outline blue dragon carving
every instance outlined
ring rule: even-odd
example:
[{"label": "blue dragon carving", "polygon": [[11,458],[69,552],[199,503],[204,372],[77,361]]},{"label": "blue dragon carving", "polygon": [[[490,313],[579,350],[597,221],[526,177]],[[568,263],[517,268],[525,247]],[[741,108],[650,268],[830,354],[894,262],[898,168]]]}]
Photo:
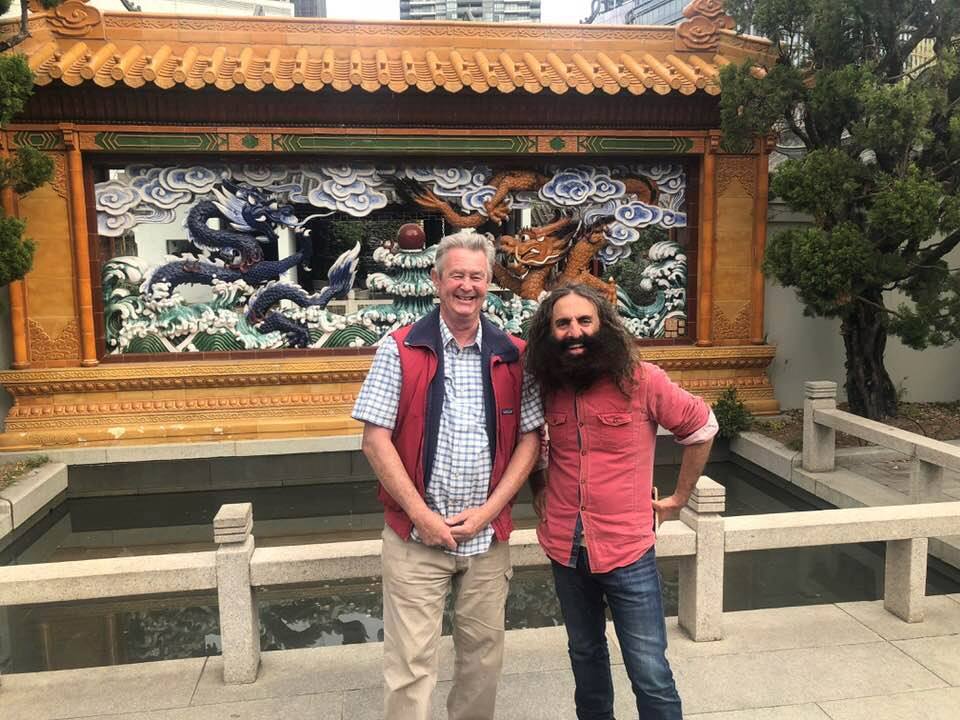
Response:
[{"label": "blue dragon carving", "polygon": [[[186,224],[191,242],[199,250],[214,256],[212,260],[191,258],[169,262],[154,269],[141,288],[142,294],[171,293],[179,286],[191,284],[212,285],[216,282],[244,282],[253,288],[263,288],[249,298],[245,315],[247,322],[261,333],[282,331],[291,347],[309,346],[310,336],[306,327],[272,309],[282,300],[290,300],[302,307],[324,307],[334,298],[344,296],[353,286],[361,247],[359,243],[338,258],[328,272],[329,285],[313,296],[297,286],[278,281],[285,272],[301,263],[308,272],[312,251],[312,243],[306,223],[318,214],[298,221],[292,205],[281,204],[256,188],[224,178],[212,191],[216,199],[200,201],[189,210]],[[294,230],[298,249],[294,254],[276,261],[264,260],[260,243],[279,239],[277,231],[281,226]],[[216,229],[209,226],[210,219],[216,219],[231,229]]]},{"label": "blue dragon carving", "polygon": [[325,307],[333,299],[343,297],[352,288],[356,273],[361,247],[359,242],[351,249],[341,254],[331,266],[328,272],[329,284],[316,294],[311,295],[298,286],[281,283],[270,284],[251,297],[248,303],[245,316],[248,323],[256,326],[260,332],[280,331],[285,334],[290,345],[294,347],[306,347],[311,343],[307,327],[271,309],[282,300],[289,300],[301,307]]}]

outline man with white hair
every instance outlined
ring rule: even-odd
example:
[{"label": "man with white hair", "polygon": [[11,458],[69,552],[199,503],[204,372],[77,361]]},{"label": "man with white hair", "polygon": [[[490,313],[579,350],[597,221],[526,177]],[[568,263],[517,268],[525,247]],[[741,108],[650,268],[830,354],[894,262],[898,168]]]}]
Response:
[{"label": "man with white hair", "polygon": [[364,422],[362,449],[378,477],[385,516],[382,557],[383,584],[385,713],[386,720],[426,720],[430,715],[430,699],[437,680],[437,653],[445,601],[451,583],[455,590],[453,638],[456,656],[452,687],[446,703],[451,720],[492,720],[503,655],[504,611],[511,569],[508,540],[512,528],[511,504],[538,457],[542,407],[534,383],[524,377],[521,359],[524,343],[500,330],[480,314],[492,275],[494,248],[487,236],[463,230],[440,240],[431,277],[439,295],[440,307],[413,324],[397,330],[382,342],[354,407],[353,417]]}]

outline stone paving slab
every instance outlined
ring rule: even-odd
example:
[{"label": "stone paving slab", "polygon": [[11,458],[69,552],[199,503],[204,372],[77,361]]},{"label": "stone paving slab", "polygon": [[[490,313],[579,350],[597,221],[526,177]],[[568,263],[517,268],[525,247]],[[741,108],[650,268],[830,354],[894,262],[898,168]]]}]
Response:
[{"label": "stone paving slab", "polygon": [[[498,686],[495,720],[572,720],[575,716],[573,697],[573,678],[569,667],[563,670],[551,670],[503,676]],[[344,694],[344,720],[383,720],[383,694],[381,688],[352,691]],[[446,720],[447,716],[445,704],[452,685],[451,681],[440,681],[433,694],[432,720]]]},{"label": "stone paving slab", "polygon": [[841,603],[837,606],[886,640],[900,640],[960,633],[960,616],[951,600],[945,596],[927,596],[924,601],[924,621],[920,623],[906,623],[885,610],[882,601],[872,601]]},{"label": "stone paving slab", "polygon": [[[960,635],[923,638],[894,642],[893,644],[926,668],[950,684],[956,686],[960,686]],[[960,717],[960,705],[957,705],[957,716]]]},{"label": "stone paving slab", "polygon": [[256,683],[241,685],[224,685],[223,680],[222,657],[211,657],[197,685],[192,704],[201,705],[278,697],[288,697],[379,686],[382,678],[382,645],[378,643],[268,652],[262,653],[260,671]]},{"label": "stone paving slab", "polygon": [[262,700],[187,707],[141,713],[123,714],[111,716],[111,720],[341,720],[349,716],[343,715],[343,698],[341,693],[327,693],[316,695],[304,695],[287,698],[271,698]]},{"label": "stone paving slab", "polygon": [[816,704],[804,704],[787,706],[763,708],[748,710],[686,715],[687,720],[830,720],[829,716]]},{"label": "stone paving slab", "polygon": [[187,707],[190,702],[207,658],[196,658],[117,666],[3,676],[0,688],[0,716],[5,720],[50,720]]},{"label": "stone paving slab", "polygon": [[[810,648],[730,655],[719,658],[706,657],[680,658],[672,665],[683,696],[686,712],[691,714],[790,705],[942,687],[945,682],[888,643],[875,642],[837,647]],[[624,677],[614,684],[619,694],[630,693]]]},{"label": "stone paving slab", "polygon": [[668,639],[668,652],[671,659],[790,649],[844,645],[879,641],[880,636],[835,605],[812,605],[814,606],[782,608],[773,613],[768,610],[744,611],[724,614],[724,639],[713,642],[691,642],[674,617],[667,619]]},{"label": "stone paving slab", "polygon": [[956,720],[960,714],[960,688],[954,687],[917,692],[852,699],[833,702],[822,703],[821,706],[832,720]]}]

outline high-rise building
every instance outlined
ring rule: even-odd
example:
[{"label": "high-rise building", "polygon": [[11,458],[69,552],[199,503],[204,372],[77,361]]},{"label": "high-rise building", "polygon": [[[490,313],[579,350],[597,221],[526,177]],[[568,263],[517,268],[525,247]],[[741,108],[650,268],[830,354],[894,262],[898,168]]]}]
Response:
[{"label": "high-rise building", "polygon": [[682,11],[690,0],[594,0],[591,4],[591,15],[583,22],[598,24],[672,25],[679,23],[683,18]]},{"label": "high-rise building", "polygon": [[301,17],[326,17],[326,0],[292,0],[295,8],[294,16]]},{"label": "high-rise building", "polygon": [[400,0],[400,18],[418,20],[457,20],[499,22],[539,22],[541,17],[540,0]]}]

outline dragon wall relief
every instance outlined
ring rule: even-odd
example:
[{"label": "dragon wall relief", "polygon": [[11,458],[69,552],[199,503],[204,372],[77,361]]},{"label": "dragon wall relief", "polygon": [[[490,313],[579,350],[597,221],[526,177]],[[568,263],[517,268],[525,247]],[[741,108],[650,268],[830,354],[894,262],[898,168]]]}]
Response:
[{"label": "dragon wall relief", "polygon": [[[481,165],[417,166],[355,163],[339,165],[154,167],[140,164],[111,172],[111,178],[96,185],[97,227],[102,238],[127,237],[155,225],[169,236],[187,235],[191,247],[174,255],[122,256],[106,260],[102,272],[107,350],[111,353],[184,352],[302,347],[329,348],[373,345],[395,328],[413,321],[432,308],[434,289],[429,277],[436,246],[401,250],[388,241],[374,250],[373,260],[382,271],[368,274],[367,288],[383,300],[342,315],[326,308],[331,299],[344,296],[354,284],[361,244],[343,253],[330,268],[327,287],[312,294],[284,277],[293,268],[309,266],[313,251],[308,223],[318,217],[376,219],[378,214],[404,212],[443,217],[447,232],[470,227],[490,234],[498,248],[495,283],[511,293],[491,293],[484,311],[501,327],[521,334],[542,293],[563,282],[586,282],[608,293],[636,337],[661,337],[686,317],[686,256],[683,248],[666,234],[656,243],[640,239],[647,228],[684,228],[685,176],[681,165],[642,163],[497,169]],[[641,278],[633,295],[604,278],[633,254]],[[286,256],[266,260],[263,247],[276,247],[281,234],[288,239]],[[522,217],[547,217],[517,232],[505,232]]]}]

